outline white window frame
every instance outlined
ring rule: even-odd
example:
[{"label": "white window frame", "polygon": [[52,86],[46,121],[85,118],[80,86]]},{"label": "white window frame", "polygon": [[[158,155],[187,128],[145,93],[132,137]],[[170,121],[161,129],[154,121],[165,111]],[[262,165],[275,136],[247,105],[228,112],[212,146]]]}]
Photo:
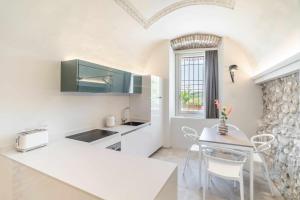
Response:
[{"label": "white window frame", "polygon": [[[180,66],[181,62],[180,62],[182,57],[200,56],[204,56],[204,61],[205,59],[205,50],[201,49],[195,49],[191,50],[187,50],[175,51],[175,99],[175,104],[176,106],[175,111],[175,115],[178,116],[195,117],[205,119],[206,117],[206,109],[202,110],[204,111],[197,112],[187,111],[185,112],[180,110],[180,91],[181,87],[180,82],[180,72],[181,74]],[[204,82],[203,86],[204,90],[203,97],[203,103],[204,109],[206,105],[206,101],[205,88],[206,88],[205,83],[205,65],[204,67]]]}]

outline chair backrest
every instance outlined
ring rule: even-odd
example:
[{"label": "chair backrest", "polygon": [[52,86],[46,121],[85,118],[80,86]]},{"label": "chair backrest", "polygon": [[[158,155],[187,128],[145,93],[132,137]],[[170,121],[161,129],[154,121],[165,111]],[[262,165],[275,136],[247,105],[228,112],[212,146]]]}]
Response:
[{"label": "chair backrest", "polygon": [[184,137],[194,142],[194,141],[198,140],[200,136],[196,130],[192,128],[185,126],[184,125],[181,129],[184,135]]},{"label": "chair backrest", "polygon": [[256,152],[261,153],[266,151],[270,149],[272,145],[275,140],[275,137],[271,134],[259,134],[261,135],[256,135],[251,137],[251,142],[253,145],[256,151]]},{"label": "chair backrest", "polygon": [[[239,131],[240,129],[236,126],[235,125],[226,123],[226,125],[227,125],[229,130],[235,130]],[[220,124],[216,124],[211,127],[212,128],[217,129],[219,125]]]},{"label": "chair backrest", "polygon": [[[224,148],[208,147],[203,149],[203,157],[206,165],[208,165],[207,168],[211,164],[217,163],[227,165],[237,166],[241,166],[242,167],[245,163],[247,159],[247,155],[246,153],[230,149]],[[217,155],[218,152],[224,156]],[[225,157],[226,155],[226,159]]]}]

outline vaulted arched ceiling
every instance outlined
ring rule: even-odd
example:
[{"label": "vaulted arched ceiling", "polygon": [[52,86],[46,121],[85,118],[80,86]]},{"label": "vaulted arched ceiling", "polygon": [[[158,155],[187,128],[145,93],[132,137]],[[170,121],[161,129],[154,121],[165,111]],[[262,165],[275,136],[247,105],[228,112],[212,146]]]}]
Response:
[{"label": "vaulted arched ceiling", "polygon": [[[1,30],[0,35],[0,44],[7,46],[7,50],[4,54],[12,51],[21,55],[29,54],[35,56],[63,55],[65,59],[77,57],[122,68],[130,68],[134,70],[142,70],[151,54],[161,41],[173,39],[179,36],[197,32],[208,33],[229,37],[239,43],[257,63],[256,70],[264,69],[300,51],[300,0],[277,1],[271,0],[220,0],[216,1],[202,0],[209,3],[200,3],[196,0],[192,0],[189,2],[198,2],[190,6],[180,6],[167,12],[147,25],[146,29],[121,6],[119,0],[56,0],[48,1],[26,0],[13,1],[9,0],[1,0],[0,17]],[[125,0],[132,4],[144,20],[150,19],[163,9],[183,1],[179,0]],[[47,50],[47,55],[41,55]],[[220,2],[214,4],[208,2]]]},{"label": "vaulted arched ceiling", "polygon": [[256,0],[251,1],[243,0],[168,0],[164,1],[156,0],[115,0],[128,14],[145,28],[155,32],[160,32],[161,37],[168,38],[192,32],[197,32],[212,33],[230,37],[239,42],[244,48],[256,61],[257,67],[256,71],[260,71],[272,66],[282,60],[287,58],[300,51],[300,1],[296,0],[281,1],[263,0],[262,1]]},{"label": "vaulted arched ceiling", "polygon": [[217,0],[219,1],[211,0],[163,0],[165,1],[157,0],[148,1],[132,0],[113,0],[121,7],[131,16],[146,29],[163,17],[177,10],[188,6],[199,5],[209,5],[218,6],[226,8],[234,9],[235,0]]}]

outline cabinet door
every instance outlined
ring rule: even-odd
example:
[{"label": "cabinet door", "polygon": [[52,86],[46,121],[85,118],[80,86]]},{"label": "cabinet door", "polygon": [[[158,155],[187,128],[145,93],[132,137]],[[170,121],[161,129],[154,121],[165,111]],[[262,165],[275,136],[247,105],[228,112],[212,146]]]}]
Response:
[{"label": "cabinet door", "polygon": [[132,155],[136,155],[140,156],[147,157],[151,154],[149,154],[151,147],[150,140],[151,136],[149,133],[150,126],[147,126],[122,136],[121,141],[122,149],[121,151],[128,154]]},{"label": "cabinet door", "polygon": [[163,130],[162,115],[153,115],[152,113],[151,121],[152,121],[150,133],[151,137],[150,141],[151,143],[151,154],[158,150],[161,146],[162,148],[163,138]]},{"label": "cabinet door", "polygon": [[129,93],[130,86],[131,82],[131,73],[118,70],[113,70],[111,71],[112,75],[112,92],[117,93]]},{"label": "cabinet door", "polygon": [[138,94],[142,93],[142,76],[138,75],[134,75],[133,78],[133,92],[134,94]]},{"label": "cabinet door", "polygon": [[163,102],[162,79],[158,77],[152,75],[151,80],[151,120],[152,124],[151,139],[153,149],[153,153],[154,152],[159,148],[162,146],[163,140],[163,122],[162,124],[163,118]]},{"label": "cabinet door", "polygon": [[96,67],[92,67],[83,65],[79,65],[78,76],[78,91],[83,92],[99,92],[103,93],[107,92],[111,92],[112,82],[112,76],[110,72],[110,71],[105,68]]},{"label": "cabinet door", "polygon": [[135,94],[141,94],[142,92],[142,76],[133,74],[131,73],[127,73],[125,77],[126,77],[125,79],[126,85],[125,83],[126,88],[125,91],[126,93]]},{"label": "cabinet door", "polygon": [[130,93],[132,82],[132,77],[133,77],[132,73],[126,72],[124,72],[124,76],[123,87],[123,92],[126,93]]}]

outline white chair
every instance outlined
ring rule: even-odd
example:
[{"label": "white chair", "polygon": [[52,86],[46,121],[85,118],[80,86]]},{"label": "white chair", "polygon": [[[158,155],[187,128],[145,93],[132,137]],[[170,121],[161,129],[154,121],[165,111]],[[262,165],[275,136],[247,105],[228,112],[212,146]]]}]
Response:
[{"label": "white chair", "polygon": [[[226,122],[226,126],[227,125],[229,130],[240,130],[238,127],[232,124],[227,124]],[[217,129],[219,125],[220,124],[216,124],[211,127],[212,128],[216,128]]]},{"label": "white chair", "polygon": [[251,138],[251,142],[253,145],[255,150],[254,153],[253,157],[253,161],[261,165],[263,168],[265,172],[264,174],[268,182],[268,183],[270,190],[272,196],[274,196],[274,193],[270,176],[269,172],[264,155],[266,155],[268,150],[270,149],[275,139],[276,138],[272,135],[270,134],[262,134],[260,135],[252,136]]},{"label": "white chair", "polygon": [[[243,172],[243,167],[247,159],[247,155],[246,154],[242,152],[229,149],[220,148],[216,148],[208,147],[210,148],[205,148],[203,151],[203,158],[205,173],[205,178],[203,190],[203,200],[205,200],[207,186],[209,186],[209,182],[210,176],[214,176],[222,178],[227,180],[238,181],[240,184],[240,192],[241,200],[244,200],[244,195]],[[218,153],[225,154],[225,156],[229,154],[232,155],[236,155],[235,159],[231,156],[228,158],[224,158],[224,156],[220,157],[216,155]]]},{"label": "white chair", "polygon": [[190,158],[191,154],[191,152],[198,152],[199,154],[199,149],[198,140],[200,136],[196,130],[192,128],[185,126],[184,125],[181,129],[184,134],[184,137],[188,139],[191,143],[191,145],[189,149],[188,150],[185,162],[185,165],[183,171],[183,175],[184,175],[186,168],[189,163]]}]

